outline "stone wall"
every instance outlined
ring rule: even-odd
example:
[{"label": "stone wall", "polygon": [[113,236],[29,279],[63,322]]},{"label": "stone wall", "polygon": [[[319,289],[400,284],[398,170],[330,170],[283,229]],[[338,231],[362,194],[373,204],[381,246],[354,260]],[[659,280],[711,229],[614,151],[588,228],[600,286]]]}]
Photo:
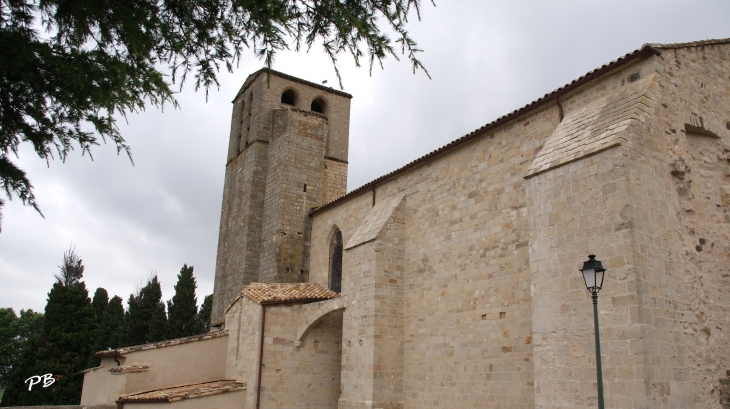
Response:
[{"label": "stone wall", "polygon": [[[397,195],[404,195],[403,216],[405,242],[403,250],[403,408],[457,407],[462,408],[504,407],[509,408],[533,408],[534,400],[532,372],[532,336],[529,263],[528,258],[528,218],[524,176],[544,140],[559,122],[557,106],[545,106],[504,126],[491,130],[479,138],[375,187],[376,205]],[[345,313],[343,363],[343,399],[362,400],[361,396],[371,396],[375,359],[387,352],[375,351],[369,342],[384,325],[382,317],[373,322],[374,328],[364,324],[351,335],[348,326],[357,327],[355,308],[362,308],[363,323],[376,312],[360,306],[364,291],[375,285],[378,252],[376,240],[345,251],[343,259],[343,294],[352,301]],[[344,243],[349,243],[372,209],[373,192],[367,191],[314,214],[313,222],[310,281],[327,286],[329,270],[329,241],[334,225],[342,231]],[[365,351],[360,359],[357,347]]]},{"label": "stone wall", "polygon": [[328,128],[326,118],[318,114],[290,109],[275,110],[273,132],[269,147],[269,168],[266,185],[266,192],[264,204],[259,278],[260,282],[308,282],[308,245],[311,228],[308,213],[309,208],[322,204],[325,143],[325,138]]},{"label": "stone wall", "polygon": [[343,339],[342,396],[339,402],[339,409],[381,408],[386,409],[399,409],[404,407],[404,354],[405,340],[404,336],[405,314],[404,306],[405,234],[405,204],[402,195],[385,199],[371,210],[356,232],[346,243],[343,258],[343,271],[358,279],[343,281],[342,293],[348,294],[343,326]]},{"label": "stone wall", "polygon": [[[343,314],[342,310],[329,311],[321,317],[313,317],[320,309],[323,304],[266,305],[260,409],[286,408],[299,409],[336,409],[340,391],[340,374],[341,370]],[[226,324],[230,332],[238,335],[229,339],[226,377],[247,383],[244,408],[256,408],[261,340],[261,321],[264,307],[243,296],[236,301],[227,313]]]},{"label": "stone wall", "polygon": [[[234,101],[222,205],[212,317],[212,323],[221,323],[225,320],[223,310],[245,285],[257,281],[307,281],[308,261],[304,248],[309,230],[308,208],[320,205],[345,193],[346,187],[350,98],[344,94],[273,73],[267,80],[266,72],[260,72],[249,77]],[[312,130],[302,125],[308,121],[318,122],[316,134],[320,140],[315,150],[311,144],[293,143],[290,147],[288,142],[305,140]],[[292,91],[295,96],[294,105],[280,103],[283,91]],[[285,158],[305,168],[294,172],[283,166]],[[323,103],[323,113],[311,112],[311,103],[316,99]],[[309,189],[306,202],[302,202],[305,182]],[[280,212],[272,215],[266,200]],[[272,144],[279,140],[279,147],[271,154]],[[289,112],[287,120],[281,117],[282,108]],[[284,122],[294,127],[285,131],[281,127]],[[278,138],[283,132],[288,136],[284,139]],[[296,139],[299,131],[304,139]],[[267,242],[266,249],[262,248],[262,242]],[[284,238],[281,233],[291,234]],[[285,275],[288,267],[291,274]]]},{"label": "stone wall", "polygon": [[337,403],[340,396],[340,379],[342,347],[343,311],[334,312],[311,326],[299,343],[295,346],[298,325],[291,325],[303,318],[307,306],[294,305],[267,306],[261,394],[261,409],[287,408],[296,409],[338,409]]},{"label": "stone wall", "polygon": [[323,195],[322,202],[327,203],[344,195],[347,193],[347,163],[335,159],[325,158],[324,167],[324,175],[322,183],[322,187]]},{"label": "stone wall", "polygon": [[258,380],[258,371],[260,359],[260,345],[262,312],[260,305],[245,297],[241,297],[233,303],[226,313],[226,327],[229,332],[225,373],[225,378],[247,383],[247,388],[245,392],[245,403],[242,408],[251,409],[256,408],[256,400]]},{"label": "stone wall", "polygon": [[730,182],[727,155],[730,149],[730,48],[727,44],[663,50],[661,58],[657,58],[656,71],[661,92],[658,97],[656,113],[646,125],[647,137],[637,147],[631,161],[632,199],[635,207],[637,269],[645,283],[640,294],[641,316],[647,330],[642,334],[647,357],[646,386],[650,408],[716,408],[718,400],[714,392],[730,363],[730,346],[727,342],[727,332],[730,326],[730,271],[727,264],[730,251],[730,202],[725,194]]},{"label": "stone wall", "polygon": [[[560,95],[560,105],[544,105],[374,187],[313,214],[310,282],[328,285],[329,241],[334,228],[340,229],[347,244],[370,215],[373,204],[403,194],[405,198],[403,406],[409,408],[459,407],[564,408],[596,405],[596,382],[592,303],[578,270],[589,254],[597,254],[610,271],[599,299],[606,407],[623,408],[716,407],[718,397],[712,393],[729,364],[728,344],[722,341],[730,315],[727,259],[730,194],[729,147],[730,93],[727,44],[683,49],[666,48],[661,53],[632,61],[575,90]],[[343,397],[366,396],[378,352],[370,350],[371,363],[348,351],[347,342],[365,348],[382,321],[371,326],[356,324],[376,312],[351,304],[344,316]],[[352,301],[366,296],[378,257],[376,240],[344,251],[343,295]],[[357,338],[349,339],[348,325],[357,328]]]}]

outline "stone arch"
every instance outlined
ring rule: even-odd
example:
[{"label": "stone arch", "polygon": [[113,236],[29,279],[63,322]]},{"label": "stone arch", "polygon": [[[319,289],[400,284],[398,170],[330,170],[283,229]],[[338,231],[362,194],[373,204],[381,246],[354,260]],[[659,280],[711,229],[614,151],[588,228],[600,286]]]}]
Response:
[{"label": "stone arch", "polygon": [[344,250],[344,243],[341,231],[337,226],[333,226],[333,229],[330,235],[330,240],[328,262],[328,288],[333,291],[340,293],[342,290],[342,261]]},{"label": "stone arch", "polygon": [[299,100],[299,96],[297,92],[292,88],[287,88],[282,92],[281,97],[281,103],[287,105],[297,106]]},{"label": "stone arch", "polygon": [[311,102],[310,109],[311,111],[320,113],[324,115],[326,115],[328,110],[328,106],[327,102],[323,97],[319,96],[318,96]]},{"label": "stone arch", "polygon": [[313,309],[305,314],[302,322],[298,328],[294,346],[299,347],[308,330],[313,327],[323,319],[336,312],[344,310],[346,307],[346,297],[339,297],[334,299],[308,305],[305,307],[314,307]]}]

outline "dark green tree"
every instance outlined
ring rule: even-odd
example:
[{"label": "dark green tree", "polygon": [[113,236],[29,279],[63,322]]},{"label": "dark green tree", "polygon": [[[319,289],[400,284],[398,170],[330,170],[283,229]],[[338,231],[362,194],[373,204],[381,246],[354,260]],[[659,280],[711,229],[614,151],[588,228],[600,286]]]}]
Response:
[{"label": "dark green tree", "polygon": [[17,367],[24,351],[28,349],[30,340],[33,335],[39,333],[42,327],[43,319],[43,313],[37,313],[30,309],[26,310],[21,310],[18,317],[12,308],[2,308],[0,311],[0,389],[4,388],[8,381],[11,372],[13,368]]},{"label": "dark green tree", "polygon": [[[84,282],[80,281],[83,273],[83,265],[81,260],[71,248],[64,255],[64,262],[60,269],[60,274],[56,275],[57,281],[49,293],[43,321],[43,328],[39,337],[31,339],[31,346],[23,357],[17,371],[13,370],[6,393],[3,399],[3,405],[11,404],[20,406],[41,405],[64,405],[77,404],[80,400],[83,378],[83,370],[89,367],[93,350],[93,337],[96,332],[96,316]],[[53,374],[55,381],[50,387],[35,387],[29,392],[24,381],[30,376],[48,374]]]},{"label": "dark green tree", "polygon": [[108,292],[103,288],[96,288],[92,302],[98,321],[101,322],[105,314],[106,309],[109,302]]},{"label": "dark green tree", "polygon": [[[104,319],[106,314],[106,310],[109,302],[108,293],[105,289],[100,287],[101,288],[97,288],[92,299],[92,306],[94,307],[96,322],[96,333],[94,337],[94,342],[92,350],[96,352],[107,348],[108,341],[110,335],[108,329],[103,326]],[[92,360],[93,366],[97,366],[100,360],[94,356]]]},{"label": "dark green tree", "polygon": [[[266,0],[137,0],[133,2],[52,0],[3,0],[0,4],[0,184],[9,199],[13,195],[40,213],[31,184],[24,171],[10,160],[11,153],[17,155],[20,142],[30,142],[39,156],[47,161],[57,155],[63,161],[76,144],[84,155],[99,143],[99,137],[115,144],[118,153],[124,151],[131,157],[129,148],[118,130],[113,115],[141,111],[147,103],[157,106],[169,102],[176,106],[171,86],[176,83],[182,86],[189,74],[194,73],[195,89],[204,88],[207,96],[210,86],[218,86],[217,74],[222,67],[231,72],[248,47],[270,68],[277,52],[292,47],[298,51],[319,43],[334,65],[338,78],[337,59],[341,53],[350,53],[358,66],[364,56],[369,60],[370,69],[389,55],[398,58],[397,46],[410,61],[414,70],[424,68],[416,56],[419,50],[405,28],[411,9],[420,17],[420,0]],[[397,37],[393,41],[378,24],[378,19]]]},{"label": "dark green tree", "polygon": [[212,307],[213,295],[211,294],[204,298],[203,304],[201,305],[200,310],[198,314],[198,319],[200,323],[201,321],[202,327],[202,332],[204,333],[210,331],[210,324]]},{"label": "dark green tree", "polygon": [[196,291],[197,286],[195,278],[193,274],[193,266],[188,267],[185,263],[179,272],[177,284],[174,286],[175,292],[173,299],[167,302],[168,319],[167,324],[167,338],[170,339],[184,337],[199,334],[203,332],[203,327],[198,317]]},{"label": "dark green tree", "polygon": [[8,378],[8,375],[18,359],[16,347],[16,336],[15,329],[18,318],[15,312],[12,308],[0,308],[0,389],[3,389]]},{"label": "dark green tree", "polygon": [[162,296],[161,288],[156,275],[149,280],[145,286],[137,291],[137,294],[131,294],[128,303],[128,309],[126,313],[126,332],[124,342],[124,346],[137,345],[164,340],[166,331],[166,318],[164,301],[161,300]]},{"label": "dark green tree", "polygon": [[121,347],[125,329],[125,315],[122,298],[118,296],[114,296],[110,300],[107,307],[102,325],[105,334],[108,334],[107,344],[101,348],[105,349],[109,348],[114,349]]}]

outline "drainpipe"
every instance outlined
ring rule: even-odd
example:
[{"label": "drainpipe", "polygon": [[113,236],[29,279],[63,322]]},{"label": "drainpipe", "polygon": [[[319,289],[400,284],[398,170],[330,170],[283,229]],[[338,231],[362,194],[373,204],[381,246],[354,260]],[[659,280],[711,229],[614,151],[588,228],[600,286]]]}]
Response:
[{"label": "drainpipe", "polygon": [[559,120],[561,123],[564,117],[563,108],[561,104],[560,103],[560,95],[559,93],[556,97],[556,103],[558,107],[559,111]]},{"label": "drainpipe", "polygon": [[261,325],[260,348],[260,355],[258,372],[257,393],[256,409],[260,409],[261,389],[261,385],[263,362],[264,336],[265,325],[266,309],[266,305],[262,303],[262,320]]}]

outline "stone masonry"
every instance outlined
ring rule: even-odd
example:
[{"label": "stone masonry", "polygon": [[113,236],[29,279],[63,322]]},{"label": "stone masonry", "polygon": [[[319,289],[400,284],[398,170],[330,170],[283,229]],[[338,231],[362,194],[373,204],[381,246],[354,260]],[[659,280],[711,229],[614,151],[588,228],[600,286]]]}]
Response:
[{"label": "stone masonry", "polygon": [[[151,385],[170,394],[187,384],[223,385],[231,391],[214,398],[188,394],[184,403],[171,403],[169,408],[266,409],[484,409],[578,409],[598,406],[592,301],[578,269],[591,253],[608,269],[598,305],[606,408],[617,409],[730,409],[730,268],[730,39],[678,44],[648,44],[411,163],[346,194],[349,95],[279,73],[252,73],[235,98],[221,217],[213,318],[220,330],[208,339],[177,341],[104,352],[103,366],[87,370],[83,404],[107,404]],[[186,354],[181,363],[164,359]]]},{"label": "stone masonry", "polygon": [[[350,95],[273,71],[269,77],[264,69],[249,76],[234,100],[221,217],[212,318],[214,324],[219,325],[223,320],[223,310],[244,285],[254,282],[307,282],[309,269],[308,247],[310,227],[309,208],[316,207],[346,193]],[[292,97],[291,103],[282,103],[282,95],[287,91]],[[310,109],[315,100],[323,112],[315,112]]]}]

